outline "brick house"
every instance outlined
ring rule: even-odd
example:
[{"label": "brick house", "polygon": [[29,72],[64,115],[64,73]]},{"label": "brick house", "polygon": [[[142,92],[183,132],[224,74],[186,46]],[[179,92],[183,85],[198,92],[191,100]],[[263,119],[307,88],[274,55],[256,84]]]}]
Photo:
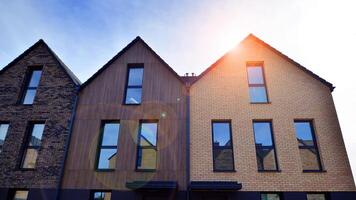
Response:
[{"label": "brick house", "polygon": [[70,130],[70,123],[74,108],[78,89],[80,82],[47,45],[43,40],[40,40],[5,67],[0,72],[0,153],[0,199],[4,200],[16,198],[21,199],[26,197],[34,200],[55,199],[60,185],[61,173],[65,156],[65,148]]},{"label": "brick house", "polygon": [[[192,199],[274,199],[323,200],[328,198],[333,199],[355,199],[355,186],[331,93],[334,88],[331,83],[324,80],[253,35],[249,35],[240,44],[217,61],[193,81],[190,90],[190,174]],[[216,187],[221,187],[220,192],[216,192]]]}]

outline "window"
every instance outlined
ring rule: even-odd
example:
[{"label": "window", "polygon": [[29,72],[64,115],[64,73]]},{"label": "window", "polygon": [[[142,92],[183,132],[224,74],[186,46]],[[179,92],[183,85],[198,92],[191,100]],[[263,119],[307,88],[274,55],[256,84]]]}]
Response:
[{"label": "window", "polygon": [[262,64],[258,65],[252,65],[248,64],[247,68],[249,89],[250,101],[252,103],[267,103],[268,99],[266,87],[264,76],[264,72],[263,69]]},{"label": "window", "polygon": [[269,121],[254,121],[253,124],[254,135],[255,141],[256,153],[258,169],[260,171],[277,171],[278,169],[276,157],[276,153],[274,145],[272,126],[272,123]]},{"label": "window", "polygon": [[124,104],[133,104],[131,105],[140,104],[141,102],[142,95],[142,91],[143,75],[144,69],[142,64],[135,65],[131,64],[128,68],[127,82],[126,84],[125,95]]},{"label": "window", "polygon": [[157,121],[141,121],[140,123],[138,140],[137,153],[136,169],[139,170],[148,170],[148,171],[157,169],[156,168],[157,156]]},{"label": "window", "polygon": [[120,125],[119,122],[106,122],[102,124],[101,133],[100,145],[99,146],[97,164],[97,169],[102,170],[111,170],[115,169],[116,160],[117,156],[117,151],[119,132]]},{"label": "window", "polygon": [[325,194],[319,193],[320,194],[316,193],[307,193],[307,200],[325,200],[327,199]]},{"label": "window", "polygon": [[214,171],[234,171],[233,145],[232,142],[231,125],[230,121],[214,121],[212,122],[213,146],[213,165]]},{"label": "window", "polygon": [[15,190],[13,196],[13,200],[27,200],[28,196],[28,191],[26,190]]},{"label": "window", "polygon": [[27,143],[25,147],[25,148],[21,165],[21,168],[26,169],[34,169],[36,164],[37,159],[40,147],[41,147],[41,141],[45,124],[43,123],[32,123],[30,127],[29,138],[27,139]]},{"label": "window", "polygon": [[3,123],[1,123],[0,126],[0,152],[1,154],[4,143],[8,130],[9,124]]},{"label": "window", "polygon": [[279,200],[281,199],[279,194],[277,193],[261,193],[261,200]]},{"label": "window", "polygon": [[42,70],[40,69],[34,69],[30,71],[30,72],[27,84],[24,90],[22,97],[22,104],[33,104],[36,93],[40,80],[42,72]]},{"label": "window", "polygon": [[319,153],[317,146],[313,126],[311,121],[295,121],[294,124],[297,139],[302,163],[303,171],[320,171],[322,168]]},{"label": "window", "polygon": [[94,192],[92,198],[93,196],[93,200],[110,200],[111,198],[111,192],[107,192],[97,191],[99,192]]}]

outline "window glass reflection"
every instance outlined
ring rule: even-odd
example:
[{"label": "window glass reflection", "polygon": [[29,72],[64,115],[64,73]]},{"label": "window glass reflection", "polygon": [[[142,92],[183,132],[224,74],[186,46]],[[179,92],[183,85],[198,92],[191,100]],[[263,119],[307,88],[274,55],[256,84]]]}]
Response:
[{"label": "window glass reflection", "polygon": [[15,191],[15,192],[13,200],[27,200],[28,196],[28,191],[22,190],[19,190]]},{"label": "window glass reflection", "polygon": [[143,146],[156,146],[157,132],[157,123],[142,123],[141,128],[141,134],[140,145]]},{"label": "window glass reflection", "polygon": [[248,76],[249,84],[264,84],[264,80],[263,75],[262,67],[257,67],[257,66],[255,67],[248,67]]},{"label": "window glass reflection", "polygon": [[36,93],[36,89],[28,89],[27,91],[26,89],[25,98],[24,96],[23,104],[33,104]]},{"label": "window glass reflection", "polygon": [[157,153],[156,149],[150,148],[139,148],[138,151],[137,169],[145,169],[152,170],[156,169],[157,157]]},{"label": "window glass reflection", "polygon": [[213,133],[214,139],[213,137],[214,145],[215,146],[229,146],[231,145],[230,136],[230,128],[229,123],[213,123]]},{"label": "window glass reflection", "polygon": [[93,196],[93,200],[110,200],[111,198],[111,192],[94,192]]},{"label": "window glass reflection", "polygon": [[22,168],[31,169],[36,167],[36,163],[38,155],[38,149],[34,149],[30,148],[26,150],[24,159],[23,163]]},{"label": "window glass reflection", "polygon": [[267,97],[267,95],[265,87],[250,87],[249,89],[250,97],[250,101],[253,103],[264,103],[268,102]]},{"label": "window glass reflection", "polygon": [[118,143],[120,124],[119,122],[105,122],[102,124],[101,135],[101,141],[99,141],[98,157],[97,164],[97,169],[102,170],[111,170],[115,169],[116,165],[116,159],[118,155],[117,156]]},{"label": "window glass reflection", "polygon": [[1,153],[5,140],[8,130],[9,124],[0,124],[0,153]]},{"label": "window glass reflection", "polygon": [[295,121],[294,123],[296,138],[298,143],[299,149],[303,170],[321,170],[321,163],[319,154],[318,150],[314,136],[314,132],[313,128],[312,123],[311,121]]},{"label": "window glass reflection", "polygon": [[136,168],[136,169],[143,170],[154,170],[156,169],[157,157],[157,133],[158,123],[156,122],[141,122],[140,125],[137,149]]},{"label": "window glass reflection", "polygon": [[280,198],[279,194],[273,193],[264,193],[262,194],[261,195],[261,200],[280,200]]},{"label": "window glass reflection", "polygon": [[102,144],[104,146],[111,146],[109,145],[115,146],[117,145],[119,133],[119,124],[117,123],[106,123],[104,126],[104,131],[103,135]]},{"label": "window glass reflection", "polygon": [[325,194],[309,194],[311,193],[307,194],[307,200],[326,200]]},{"label": "window glass reflection", "polygon": [[231,134],[231,125],[229,121],[226,122],[222,121],[213,121],[212,123],[212,127],[213,147],[212,145],[213,151],[213,167],[215,171],[230,171],[234,170],[234,165],[233,150]]},{"label": "window glass reflection", "polygon": [[265,121],[254,121],[253,124],[254,137],[255,141],[256,155],[258,170],[262,171],[269,170],[277,170],[277,165],[276,154],[273,139],[272,126],[271,122]]},{"label": "window glass reflection", "polygon": [[41,70],[34,70],[32,73],[32,75],[29,83],[29,87],[37,87],[39,84],[42,72]]},{"label": "window glass reflection", "polygon": [[142,85],[143,77],[143,68],[130,68],[129,74],[129,78],[128,85],[131,86],[140,86]]},{"label": "window glass reflection", "polygon": [[128,104],[139,104],[141,103],[142,89],[143,88],[127,88],[126,98],[125,102]]},{"label": "window glass reflection", "polygon": [[115,169],[116,156],[117,150],[115,149],[101,149],[100,152],[99,158],[98,169]]},{"label": "window glass reflection", "polygon": [[128,77],[127,84],[125,90],[125,99],[124,97],[125,102],[123,103],[128,104],[141,104],[142,99],[142,92],[143,76],[144,68],[135,66],[136,67],[129,67],[128,70]]}]

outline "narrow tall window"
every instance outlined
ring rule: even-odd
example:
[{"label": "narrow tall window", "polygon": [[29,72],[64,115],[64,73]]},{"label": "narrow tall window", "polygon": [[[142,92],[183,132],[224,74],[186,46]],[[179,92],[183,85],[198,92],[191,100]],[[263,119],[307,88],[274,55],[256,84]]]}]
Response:
[{"label": "narrow tall window", "polygon": [[312,123],[311,121],[295,121],[294,124],[297,139],[302,163],[303,171],[307,172],[308,171],[318,171],[322,170],[322,168],[319,153],[317,146],[316,140]]},{"label": "narrow tall window", "polygon": [[91,199],[94,200],[110,200],[111,198],[111,192],[96,191],[95,193],[94,191]]},{"label": "narrow tall window", "polygon": [[280,195],[277,193],[261,193],[261,200],[280,200]]},{"label": "narrow tall window", "polygon": [[264,76],[264,73],[262,64],[260,65],[253,65],[249,64],[247,65],[248,79],[249,88],[250,102],[253,103],[267,103],[268,99],[266,87]]},{"label": "narrow tall window", "polygon": [[141,104],[142,99],[142,91],[143,75],[144,69],[142,64],[138,64],[140,65],[130,65],[128,68],[127,82],[126,84],[125,95],[124,104],[133,104],[133,105],[137,104]]},{"label": "narrow tall window", "polygon": [[41,147],[41,141],[45,124],[43,123],[34,123],[32,124],[31,124],[29,133],[30,133],[27,139],[27,143],[25,147],[25,148],[21,165],[21,168],[26,169],[31,169],[35,168],[38,155],[40,147]]},{"label": "narrow tall window", "polygon": [[234,171],[233,145],[232,142],[231,125],[230,121],[212,121],[213,147],[213,167],[214,171]]},{"label": "narrow tall window", "polygon": [[42,72],[42,70],[40,69],[35,69],[30,71],[29,76],[27,79],[28,81],[26,86],[23,91],[24,91],[22,97],[22,104],[33,104],[38,86],[39,84]]},{"label": "narrow tall window", "polygon": [[28,190],[15,190],[13,194],[13,196],[12,200],[27,200],[28,198]]},{"label": "narrow tall window", "polygon": [[117,150],[119,134],[120,125],[119,122],[106,122],[102,124],[101,133],[101,138],[99,144],[98,156],[97,163],[97,169],[100,170],[111,170],[115,169],[115,165],[117,156]]},{"label": "narrow tall window", "polygon": [[1,154],[4,143],[8,130],[9,124],[5,123],[0,123],[0,152]]},{"label": "narrow tall window", "polygon": [[325,200],[327,199],[325,194],[321,193],[307,193],[307,200]]},{"label": "narrow tall window", "polygon": [[137,152],[136,169],[139,170],[148,170],[148,171],[157,169],[156,168],[157,158],[157,121],[141,121],[140,123],[138,141]]},{"label": "narrow tall window", "polygon": [[255,142],[256,153],[258,169],[260,171],[274,171],[278,170],[278,168],[274,143],[273,137],[272,124],[270,121],[253,121],[253,126]]}]

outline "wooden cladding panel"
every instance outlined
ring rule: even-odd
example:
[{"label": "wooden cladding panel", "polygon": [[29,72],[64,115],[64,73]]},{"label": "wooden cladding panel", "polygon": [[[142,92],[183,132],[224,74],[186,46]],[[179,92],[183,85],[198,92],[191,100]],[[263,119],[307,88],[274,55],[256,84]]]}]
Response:
[{"label": "wooden cladding panel", "polygon": [[[128,190],[125,186],[126,181],[145,180],[177,181],[182,190],[185,186],[185,162],[186,106],[185,87],[172,73],[169,69],[160,62],[145,46],[138,42],[94,79],[86,88],[81,91],[75,120],[63,184],[63,188],[83,188]],[[140,119],[158,119],[158,135],[157,146],[158,150],[157,159],[157,172],[135,172],[136,156],[136,143]],[[120,132],[115,172],[95,172],[95,163],[101,120],[120,120]],[[144,63],[144,71],[142,101],[142,105],[122,105],[126,80],[128,63]]]}]

